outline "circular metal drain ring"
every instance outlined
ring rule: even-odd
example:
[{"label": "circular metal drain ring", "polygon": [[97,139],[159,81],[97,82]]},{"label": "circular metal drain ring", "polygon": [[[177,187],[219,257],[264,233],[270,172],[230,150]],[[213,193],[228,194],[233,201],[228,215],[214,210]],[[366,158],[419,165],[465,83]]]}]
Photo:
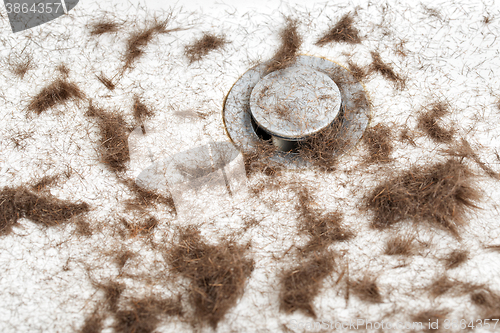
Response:
[{"label": "circular metal drain ring", "polygon": [[[309,56],[299,56],[292,66],[302,66],[309,67],[318,72],[325,74],[336,83],[340,91],[342,103],[340,113],[336,120],[340,122],[339,130],[335,134],[336,138],[342,139],[344,145],[336,150],[334,154],[339,155],[354,147],[361,137],[370,120],[370,105],[364,87],[353,75],[350,71],[338,64],[327,59]],[[223,119],[226,131],[232,142],[243,152],[250,152],[255,149],[261,141],[254,128],[255,124],[250,109],[250,101],[253,89],[267,74],[268,63],[266,62],[253,67],[241,76],[233,86],[226,97],[223,108]],[[270,159],[274,162],[289,167],[307,167],[311,164],[304,160],[297,154],[278,152]]]}]

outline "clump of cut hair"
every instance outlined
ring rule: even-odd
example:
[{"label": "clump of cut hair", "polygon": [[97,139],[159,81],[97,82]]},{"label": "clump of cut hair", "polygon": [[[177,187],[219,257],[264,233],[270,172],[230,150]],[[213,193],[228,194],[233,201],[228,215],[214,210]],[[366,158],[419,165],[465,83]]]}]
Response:
[{"label": "clump of cut hair", "polygon": [[343,215],[338,211],[325,213],[311,207],[312,199],[308,190],[303,188],[298,191],[298,203],[297,208],[299,212],[299,227],[300,231],[306,234],[311,238],[302,251],[306,252],[315,251],[320,252],[324,250],[333,243],[339,241],[345,241],[354,237],[354,234],[349,230],[342,226]]},{"label": "clump of cut hair", "polygon": [[403,171],[398,175],[382,183],[373,189],[365,199],[366,207],[372,211],[374,215],[372,226],[379,229],[388,227],[400,221],[409,220],[416,222],[428,222],[434,225],[439,226],[450,232],[455,236],[459,238],[459,227],[463,226],[466,222],[465,216],[468,210],[478,208],[476,204],[481,197],[480,191],[472,180],[474,175],[463,162],[455,159],[424,167],[414,167],[407,171]]},{"label": "clump of cut hair", "polygon": [[114,281],[107,281],[109,282],[97,284],[97,287],[104,292],[104,301],[109,311],[113,312],[117,311],[119,302],[122,294],[126,288],[125,284]]},{"label": "clump of cut hair", "polygon": [[87,212],[90,208],[88,204],[84,203],[75,203],[64,200],[60,200],[45,192],[41,193],[35,193],[26,187],[21,186],[17,187],[9,187],[3,188],[0,192],[0,210],[2,213],[0,217],[0,235],[7,235],[12,231],[12,227],[15,226],[20,218],[26,218],[36,223],[47,227],[60,225],[66,223],[74,216]]},{"label": "clump of cut hair", "polygon": [[492,291],[488,288],[484,288],[474,291],[470,295],[471,302],[475,305],[480,307],[483,311],[485,315],[482,316],[486,317],[495,318],[491,314],[495,312],[498,314],[500,313],[500,296]]},{"label": "clump of cut hair", "polygon": [[354,19],[352,13],[346,14],[331,28],[321,37],[316,41],[315,45],[319,46],[323,46],[330,43],[335,42],[342,42],[352,44],[357,44],[361,43],[361,38],[358,29],[354,27]]},{"label": "clump of cut hair", "polygon": [[424,5],[426,4],[421,3],[420,5],[422,6],[424,12],[431,17],[434,17],[440,20],[442,20],[442,17],[440,13],[437,9]]},{"label": "clump of cut hair", "polygon": [[367,302],[374,303],[382,303],[382,297],[380,293],[380,290],[376,281],[376,277],[373,276],[367,273],[363,277],[362,279],[357,280],[353,281],[349,281],[349,291],[360,299]]},{"label": "clump of cut hair", "polygon": [[125,219],[121,219],[122,223],[128,232],[128,238],[134,238],[140,236],[145,236],[150,234],[157,226],[160,222],[154,217],[149,217],[139,223],[131,223]]},{"label": "clump of cut hair", "polygon": [[27,110],[33,112],[38,115],[47,110],[48,109],[71,100],[78,100],[83,98],[84,94],[80,90],[76,84],[68,82],[62,79],[58,79],[53,82],[47,86],[42,89],[31,101],[28,106]]},{"label": "clump of cut hair", "polygon": [[434,141],[438,143],[450,143],[453,139],[455,133],[455,129],[446,129],[442,127],[438,124],[439,120],[443,117],[449,112],[448,107],[445,103],[438,102],[431,105],[426,112],[424,112],[419,116],[417,128],[424,132],[426,134]]},{"label": "clump of cut hair", "polygon": [[44,190],[48,187],[53,185],[56,183],[60,176],[59,175],[55,175],[53,176],[44,176],[40,179],[35,182],[34,183],[31,187],[32,191],[39,192]]},{"label": "clump of cut hair", "polygon": [[366,78],[368,74],[366,70],[362,67],[356,64],[349,60],[347,63],[349,71],[350,71],[355,78],[357,80],[361,82],[362,81]]},{"label": "clump of cut hair", "polygon": [[452,296],[460,296],[468,294],[475,291],[484,289],[484,285],[473,284],[466,282],[462,282],[451,279],[446,275],[444,275],[434,280],[432,284],[425,289],[429,290],[431,296],[435,298],[445,294],[449,294]]},{"label": "clump of cut hair", "polygon": [[384,254],[388,255],[392,255],[409,256],[413,254],[413,237],[401,236],[396,236],[389,239],[386,243]]},{"label": "clump of cut hair", "polygon": [[14,61],[10,61],[9,64],[11,72],[16,76],[22,79],[24,79],[24,77],[28,71],[29,71],[35,67],[33,63],[33,57],[31,56],[27,56],[27,57]]},{"label": "clump of cut hair", "polygon": [[281,172],[274,163],[269,159],[277,153],[277,147],[267,140],[259,140],[256,144],[254,149],[246,151],[242,153],[244,160],[245,167],[246,173],[248,177],[256,173],[262,173],[268,176],[273,176],[277,175]]},{"label": "clump of cut hair", "polygon": [[56,69],[63,77],[67,77],[69,75],[70,71],[69,67],[64,63],[60,63],[56,68]]},{"label": "clump of cut hair", "polygon": [[150,333],[154,332],[164,316],[182,316],[182,307],[179,299],[161,299],[151,296],[140,299],[134,299],[130,300],[124,309],[121,309],[113,313],[114,321],[113,327],[116,332],[125,333]]},{"label": "clump of cut hair", "polygon": [[303,250],[308,251],[319,251],[323,250],[333,243],[335,242],[348,240],[354,237],[354,234],[349,230],[342,226],[342,214],[338,212],[331,212],[323,214],[319,212],[315,212],[312,209],[307,215],[301,217],[301,230],[310,236],[310,239]]},{"label": "clump of cut hair", "polygon": [[384,62],[378,52],[373,51],[371,52],[372,62],[370,68],[370,73],[376,72],[382,75],[386,79],[394,83],[396,87],[400,89],[404,88],[405,84],[405,79],[398,74],[396,74],[392,66]]},{"label": "clump of cut hair", "polygon": [[296,193],[298,200],[298,204],[297,202],[296,208],[299,213],[299,217],[303,217],[306,216],[306,217],[312,214],[311,210],[311,206],[314,205],[314,198],[309,188],[303,185],[293,189],[297,192]]},{"label": "clump of cut hair", "polygon": [[369,155],[366,160],[367,163],[387,163],[391,161],[391,157],[390,156],[393,150],[392,139],[392,133],[391,129],[387,125],[380,123],[373,127],[367,128],[363,135],[363,142],[368,149]]},{"label": "clump of cut hair", "polygon": [[312,303],[322,285],[322,281],[334,271],[336,255],[327,250],[332,243],[339,241],[345,241],[351,239],[355,235],[350,231],[342,226],[342,214],[338,212],[330,212],[326,213],[318,209],[312,207],[314,202],[312,195],[307,187],[300,186],[294,189],[298,198],[297,208],[298,212],[299,231],[309,236],[309,240],[303,248],[299,249],[303,257],[308,258],[297,266],[283,273],[281,280],[280,309],[285,312],[290,313],[298,310],[303,312],[307,315],[316,318]]},{"label": "clump of cut hair", "polygon": [[106,33],[115,33],[119,31],[120,26],[118,23],[108,20],[104,19],[94,23],[90,25],[89,30],[90,30],[90,34],[91,36],[95,36],[102,35]]},{"label": "clump of cut hair", "polygon": [[414,139],[415,137],[415,133],[412,131],[406,126],[404,126],[401,131],[399,137],[399,141],[403,143],[407,142],[408,143],[415,147],[416,145],[416,143]]},{"label": "clump of cut hair", "polygon": [[112,80],[108,78],[102,73],[98,75],[96,75],[96,76],[99,81],[109,90],[111,90],[111,91],[115,89],[115,85]]},{"label": "clump of cut hair", "polygon": [[456,281],[452,281],[450,278],[445,275],[446,276],[442,276],[434,281],[429,287],[429,292],[432,297],[437,297],[442,295],[446,293],[451,290],[451,289],[457,285]]},{"label": "clump of cut hair", "polygon": [[280,47],[271,59],[267,68],[266,72],[269,73],[274,71],[283,69],[289,66],[294,63],[297,57],[297,54],[302,44],[302,36],[298,33],[299,21],[291,18],[286,18],[286,23],[285,27],[281,30],[279,35],[281,42]]},{"label": "clump of cut hair", "polygon": [[230,308],[234,307],[242,294],[247,280],[254,268],[254,260],[243,257],[246,251],[246,246],[238,246],[229,240],[223,243],[215,245],[209,245],[203,241],[199,232],[196,228],[190,227],[181,231],[178,244],[172,247],[166,254],[166,259],[171,268],[172,272],[190,280],[189,301],[194,309],[195,321],[209,325],[214,329]]},{"label": "clump of cut hair", "polygon": [[228,42],[224,35],[220,36],[211,33],[205,32],[202,37],[196,40],[189,45],[185,46],[185,54],[188,59],[190,63],[196,62],[201,60],[212,51],[219,49],[225,46]]},{"label": "clump of cut hair", "polygon": [[92,227],[89,222],[82,218],[76,218],[74,222],[76,234],[80,236],[89,237],[93,235],[93,231]]},{"label": "clump of cut hair", "polygon": [[301,311],[305,314],[316,319],[316,314],[313,307],[313,303],[314,299],[318,294],[321,288],[323,280],[331,274],[335,268],[335,256],[331,253],[326,253],[302,262],[297,266],[293,267],[282,274],[280,285],[281,285],[280,298],[280,310],[289,313],[296,311]]},{"label": "clump of cut hair", "polygon": [[160,34],[166,34],[171,32],[181,30],[178,28],[168,29],[166,28],[169,22],[170,22],[170,18],[160,22],[155,22],[148,28],[141,30],[135,32],[131,34],[127,40],[126,50],[124,60],[124,65],[123,70],[131,68],[134,63],[144,54],[144,50],[154,37]]},{"label": "clump of cut hair", "polygon": [[149,217],[142,223],[141,228],[142,229],[141,233],[145,235],[146,234],[150,234],[159,224],[159,220],[154,217]]},{"label": "clump of cut hair", "polygon": [[175,204],[172,197],[170,196],[167,197],[161,194],[154,190],[148,189],[141,187],[132,179],[126,179],[121,182],[131,191],[134,196],[134,198],[126,201],[125,204],[127,209],[134,210],[142,210],[149,207],[153,207],[161,204],[167,206],[171,212],[175,213]]},{"label": "clump of cut hair", "polygon": [[130,221],[124,218],[120,219],[121,224],[125,227],[125,231],[120,231],[120,235],[124,238],[126,237],[130,238],[134,238],[140,236],[146,236],[150,234],[158,224],[160,222],[156,218],[152,217],[148,217],[143,221]]},{"label": "clump of cut hair", "polygon": [[126,250],[122,250],[115,256],[114,261],[116,264],[119,270],[122,270],[123,268],[126,264],[128,260],[136,256],[134,252]]},{"label": "clump of cut hair", "polygon": [[[335,171],[337,168],[338,156],[341,155],[348,143],[348,138],[343,137],[338,135],[339,130],[343,127],[341,122],[335,122],[334,124],[323,130],[310,136],[305,140],[299,142],[298,150],[299,156],[313,165],[325,171]],[[341,110],[340,117],[341,117],[345,114],[345,110]]]},{"label": "clump of cut hair", "polygon": [[100,130],[100,148],[101,160],[112,172],[123,172],[126,168],[126,164],[130,159],[130,155],[128,141],[129,129],[122,116],[118,114],[108,112],[97,107],[93,106],[91,101],[87,114],[87,115],[96,119]]},{"label": "clump of cut hair", "polygon": [[97,333],[102,331],[103,327],[103,321],[104,319],[102,315],[97,311],[96,311],[91,314],[85,318],[83,325],[78,332],[81,333]]},{"label": "clump of cut hair", "polygon": [[469,259],[469,251],[465,250],[453,250],[444,260],[446,269],[453,269],[459,266],[465,262]]}]

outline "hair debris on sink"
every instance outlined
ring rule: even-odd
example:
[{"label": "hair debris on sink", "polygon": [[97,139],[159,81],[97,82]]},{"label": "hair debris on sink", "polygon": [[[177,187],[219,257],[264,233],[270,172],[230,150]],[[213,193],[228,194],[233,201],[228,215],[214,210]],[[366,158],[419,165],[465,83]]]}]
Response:
[{"label": "hair debris on sink", "polygon": [[89,26],[90,34],[92,36],[97,36],[102,35],[108,33],[115,33],[119,31],[121,27],[121,25],[116,22],[107,19],[103,19],[93,23]]},{"label": "hair debris on sink", "polygon": [[410,220],[418,223],[425,222],[443,228],[458,238],[460,228],[467,224],[466,212],[478,208],[477,203],[481,199],[481,194],[477,185],[474,180],[475,175],[462,161],[452,158],[447,161],[424,167],[414,167],[406,171],[402,171],[394,177],[383,182],[371,191],[365,200],[366,207],[372,211],[374,215],[372,226],[381,229],[387,228],[400,221]]},{"label": "hair debris on sink", "polygon": [[365,145],[368,149],[369,155],[366,160],[367,163],[388,163],[392,161],[390,156],[393,150],[392,140],[393,141],[391,128],[383,123],[380,123],[375,126],[367,128],[363,135],[363,141]]},{"label": "hair debris on sink", "polygon": [[469,258],[469,251],[467,250],[453,250],[445,259],[444,257],[445,267],[448,269],[452,269],[456,268],[466,262]]},{"label": "hair debris on sink", "polygon": [[101,161],[112,171],[116,173],[125,171],[126,167],[126,163],[130,161],[130,155],[128,143],[128,137],[130,130],[128,126],[121,115],[115,112],[108,112],[93,105],[91,100],[86,115],[95,119],[100,130],[100,144],[99,148],[101,156]]},{"label": "hair debris on sink", "polygon": [[396,88],[400,90],[404,88],[406,84],[406,79],[399,74],[396,73],[391,65],[386,63],[382,60],[381,55],[377,52],[373,51],[371,52],[372,62],[370,68],[370,73],[378,73],[382,75],[386,79],[390,81],[395,84]]},{"label": "hair debris on sink", "polygon": [[274,71],[283,69],[291,65],[295,61],[298,52],[302,44],[303,39],[298,30],[299,26],[299,20],[288,17],[285,21],[286,25],[281,31],[279,35],[281,41],[281,45],[277,51],[271,59],[266,72],[270,73]]},{"label": "hair debris on sink", "polygon": [[115,89],[115,85],[112,80],[112,79],[107,78],[104,74],[104,73],[101,72],[98,76],[97,74],[96,77],[107,89],[111,91]]},{"label": "hair debris on sink", "polygon": [[312,304],[314,299],[320,291],[324,279],[332,273],[335,269],[335,259],[336,255],[332,253],[326,253],[302,262],[298,265],[287,270],[282,273],[281,281],[280,302],[280,310],[289,313],[296,311],[301,311],[306,315],[316,318],[317,316]]},{"label": "hair debris on sink", "polygon": [[202,238],[198,229],[191,227],[181,230],[178,241],[166,254],[166,260],[171,267],[172,272],[190,280],[189,295],[189,301],[194,310],[193,323],[208,324],[215,329],[225,315],[237,302],[244,290],[246,282],[254,268],[254,260],[245,257],[247,247],[238,245],[230,241],[215,245],[207,244]]},{"label": "hair debris on sink", "polygon": [[426,108],[426,112],[424,112],[419,116],[417,128],[427,134],[431,139],[437,143],[450,143],[453,139],[456,130],[452,128],[448,129],[443,128],[438,122],[443,117],[449,113],[449,106],[443,102],[437,102],[432,104]]},{"label": "hair debris on sink", "polygon": [[382,296],[375,277],[371,273],[366,273],[363,278],[349,282],[350,286],[350,292],[362,300],[371,303],[380,303],[383,301]]},{"label": "hair debris on sink", "polygon": [[22,186],[16,187],[5,187],[0,192],[0,210],[2,214],[0,217],[0,236],[9,234],[14,226],[18,225],[18,220],[22,218],[26,218],[40,225],[51,227],[61,225],[67,223],[72,217],[90,211],[90,206],[86,203],[75,203],[65,200],[58,199],[50,194],[45,192],[35,193],[26,187]]},{"label": "hair debris on sink", "polygon": [[198,39],[191,44],[186,46],[184,52],[186,56],[189,60],[190,64],[200,61],[211,52],[223,48],[229,42],[224,35],[218,36],[212,33],[204,32],[202,37]]},{"label": "hair debris on sink", "polygon": [[342,42],[350,44],[357,44],[361,43],[362,39],[359,35],[358,29],[354,27],[354,17],[352,13],[348,13],[343,16],[338,22],[321,37],[317,40],[316,45],[319,46],[323,46],[330,43],[337,42]]},{"label": "hair debris on sink", "polygon": [[68,82],[62,79],[58,79],[45,87],[34,97],[32,99],[28,106],[28,111],[33,112],[39,115],[43,112],[59,104],[62,104],[71,100],[79,100],[84,98],[84,94],[75,83]]}]

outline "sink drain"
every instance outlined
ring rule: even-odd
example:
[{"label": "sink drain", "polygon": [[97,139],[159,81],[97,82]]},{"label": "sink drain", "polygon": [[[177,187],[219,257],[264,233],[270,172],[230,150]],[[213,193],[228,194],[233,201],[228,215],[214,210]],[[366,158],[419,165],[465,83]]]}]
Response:
[{"label": "sink drain", "polygon": [[307,166],[310,164],[297,153],[302,143],[330,128],[336,129],[327,133],[342,143],[331,153],[338,156],[353,147],[361,137],[369,121],[370,113],[369,102],[362,84],[356,80],[350,71],[334,62],[321,58],[309,56],[299,56],[294,64],[284,69],[267,73],[268,63],[263,63],[247,71],[233,86],[227,96],[224,104],[223,115],[226,130],[230,138],[242,152],[254,151],[262,140],[269,140],[279,149],[271,159],[275,162],[289,166]]}]

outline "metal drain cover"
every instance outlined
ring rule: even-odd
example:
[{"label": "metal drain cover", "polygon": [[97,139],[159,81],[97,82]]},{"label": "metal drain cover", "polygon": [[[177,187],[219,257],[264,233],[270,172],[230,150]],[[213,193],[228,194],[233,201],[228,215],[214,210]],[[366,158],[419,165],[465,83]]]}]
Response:
[{"label": "metal drain cover", "polygon": [[247,71],[233,86],[227,96],[224,104],[223,115],[226,130],[230,138],[242,152],[249,152],[255,149],[261,139],[256,132],[255,125],[268,136],[281,151],[276,153],[272,160],[282,165],[301,167],[309,166],[309,163],[303,160],[297,155],[288,152],[295,143],[303,140],[337,122],[341,124],[335,135],[345,144],[334,153],[340,154],[353,147],[361,137],[368,124],[370,116],[369,102],[362,84],[356,80],[350,71],[334,62],[321,58],[309,56],[299,56],[294,64],[284,69],[266,74],[268,63],[262,63]]},{"label": "metal drain cover", "polygon": [[273,72],[261,79],[252,90],[250,101],[250,107],[252,115],[257,124],[269,133],[274,136],[290,139],[302,140],[326,127],[332,123],[340,110],[341,99],[340,92],[336,84],[327,75],[305,66],[295,66]]}]

